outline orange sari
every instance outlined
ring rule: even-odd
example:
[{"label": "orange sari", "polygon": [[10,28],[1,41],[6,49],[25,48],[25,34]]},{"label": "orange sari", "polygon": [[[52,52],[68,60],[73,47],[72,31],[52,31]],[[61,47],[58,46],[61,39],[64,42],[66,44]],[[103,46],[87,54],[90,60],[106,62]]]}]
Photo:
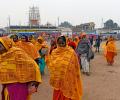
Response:
[{"label": "orange sari", "polygon": [[[36,47],[38,51],[43,48],[48,48],[48,46],[46,42],[43,37],[39,36],[37,41],[35,44],[35,48]],[[42,42],[41,45],[38,41],[39,40],[43,41]]]},{"label": "orange sari", "polygon": [[35,61],[29,56],[25,53],[25,51],[19,48],[14,47],[10,39],[6,37],[2,37],[1,39],[0,37],[0,41],[4,46],[7,50],[8,51],[2,54],[0,54],[0,83],[4,84],[13,83],[24,83],[33,81],[40,82],[41,82],[41,76],[39,70],[39,68]]},{"label": "orange sari", "polygon": [[30,42],[24,42],[20,41],[15,45],[18,47],[22,49],[30,56],[32,56],[30,57],[34,59],[34,60],[40,57],[40,56],[38,52],[36,47]]},{"label": "orange sari", "polygon": [[106,59],[109,64],[113,64],[114,63],[114,59],[115,55],[114,52],[107,52]]},{"label": "orange sari", "polygon": [[114,41],[109,41],[106,47],[106,53],[105,57],[106,55],[106,59],[109,65],[110,63],[112,65],[114,62],[114,58],[116,54],[116,47]]},{"label": "orange sari", "polygon": [[75,41],[74,41],[76,45],[76,47],[77,47],[80,40],[79,41],[78,35],[76,38],[75,36]]},{"label": "orange sari", "polygon": [[[6,37],[2,37],[1,39],[0,37],[0,41],[6,49],[8,51],[4,52],[6,53],[0,54],[0,84],[6,84],[6,88],[3,89],[2,95],[2,99],[9,100],[8,95],[10,98],[11,96],[9,96],[11,93],[13,93],[12,96],[13,97],[14,97],[14,100],[16,100],[15,98],[19,97],[18,96],[16,97],[13,92],[11,92],[8,91],[14,89],[12,90],[16,89],[12,87],[12,89],[9,88],[8,90],[8,85],[11,86],[14,84],[17,84],[18,87],[18,84],[16,83],[23,84],[28,84],[26,83],[34,81],[40,83],[41,83],[41,77],[38,65],[36,63],[32,58],[25,53],[25,51],[19,48],[14,47],[13,41],[10,41],[12,40]],[[22,85],[23,87],[24,88],[20,87],[18,88],[22,89],[27,90],[27,92],[23,91],[25,92],[21,91],[25,94],[26,97],[28,91],[25,87],[27,86]],[[21,92],[20,91],[21,90],[17,91],[17,92]],[[12,100],[13,100],[13,99],[9,99]],[[21,86],[20,84],[19,86]],[[21,93],[20,95],[22,95]]]},{"label": "orange sari", "polygon": [[55,92],[54,90],[53,100],[81,100],[82,94],[82,85],[80,72],[80,68],[76,53],[75,53],[73,49],[67,46],[68,47],[59,47],[52,52],[51,55],[48,56],[47,63],[50,73],[50,85],[54,88]]}]

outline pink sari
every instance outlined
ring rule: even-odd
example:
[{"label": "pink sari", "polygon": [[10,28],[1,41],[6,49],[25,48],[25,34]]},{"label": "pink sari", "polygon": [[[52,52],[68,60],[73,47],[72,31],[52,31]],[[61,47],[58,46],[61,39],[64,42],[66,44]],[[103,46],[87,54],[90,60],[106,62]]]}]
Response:
[{"label": "pink sari", "polygon": [[[9,97],[9,99],[7,100],[27,100],[28,96],[28,87],[26,83],[15,83],[13,84],[7,84],[6,87],[8,91]],[[5,100],[3,97],[2,100]]]}]

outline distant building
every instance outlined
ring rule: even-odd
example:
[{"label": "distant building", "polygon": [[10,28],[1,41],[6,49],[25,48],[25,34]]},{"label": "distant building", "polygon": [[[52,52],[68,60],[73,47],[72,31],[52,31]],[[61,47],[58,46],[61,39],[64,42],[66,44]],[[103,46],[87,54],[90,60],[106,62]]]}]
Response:
[{"label": "distant building", "polygon": [[108,20],[104,23],[104,28],[109,29],[118,28],[119,27],[118,24],[113,21],[113,20],[110,19]]},{"label": "distant building", "polygon": [[92,30],[96,29],[95,28],[95,23],[94,22],[90,22],[90,23],[81,24],[80,26],[81,30],[87,31]]},{"label": "distant building", "polygon": [[72,32],[77,34],[78,33],[82,32],[82,29],[77,25],[78,26],[73,26],[72,28]]},{"label": "distant building", "polygon": [[93,22],[89,22],[91,23],[87,23],[75,26],[72,28],[73,33],[79,33],[83,31],[85,32],[89,32],[95,30],[95,23]]}]

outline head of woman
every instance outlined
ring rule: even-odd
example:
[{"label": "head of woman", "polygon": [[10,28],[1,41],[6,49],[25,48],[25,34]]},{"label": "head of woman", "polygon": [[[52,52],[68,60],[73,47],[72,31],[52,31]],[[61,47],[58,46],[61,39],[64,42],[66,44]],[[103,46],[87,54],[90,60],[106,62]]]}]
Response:
[{"label": "head of woman", "polygon": [[39,36],[37,42],[38,40],[38,43],[42,44],[44,41],[43,37]]},{"label": "head of woman", "polygon": [[29,42],[28,36],[22,35],[21,37],[21,41],[24,42]]},{"label": "head of woman", "polygon": [[52,39],[51,40],[50,46],[51,44],[51,46],[55,46],[56,44],[56,39],[54,38]]},{"label": "head of woman", "polygon": [[18,41],[18,36],[16,35],[13,36],[13,41],[16,42]]},{"label": "head of woman", "polygon": [[108,39],[108,41],[114,41],[114,37],[111,35]]},{"label": "head of woman", "polygon": [[65,36],[60,36],[59,38],[58,36],[57,43],[60,48],[61,47],[66,47],[66,40]]},{"label": "head of woman", "polygon": [[0,54],[2,54],[7,51],[3,44],[0,42]]},{"label": "head of woman", "polygon": [[79,41],[79,37],[77,35],[74,39],[75,42],[78,42]]},{"label": "head of woman", "polygon": [[30,42],[33,38],[34,40],[34,36],[32,35],[30,35],[29,38]]},{"label": "head of woman", "polygon": [[68,43],[72,41],[72,38],[68,38],[67,41]]},{"label": "head of woman", "polygon": [[0,54],[2,54],[6,52],[11,48],[12,48],[13,44],[12,40],[10,38],[6,37],[1,37],[0,40]]}]

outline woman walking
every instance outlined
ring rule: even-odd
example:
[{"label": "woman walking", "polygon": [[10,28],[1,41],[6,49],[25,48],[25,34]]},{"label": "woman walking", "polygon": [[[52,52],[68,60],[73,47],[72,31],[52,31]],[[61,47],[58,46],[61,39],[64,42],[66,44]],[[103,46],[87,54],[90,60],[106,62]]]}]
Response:
[{"label": "woman walking", "polygon": [[23,51],[22,49],[15,47],[12,45],[12,41],[10,39],[6,37],[2,37],[1,39],[0,37],[0,84],[4,85],[3,86],[2,95],[2,100],[28,100],[28,96],[37,91],[37,86],[38,88],[39,83],[41,83],[41,76],[39,70],[39,68],[34,60]]},{"label": "woman walking", "polygon": [[47,65],[49,69],[50,73],[50,85],[52,86],[54,90],[53,95],[53,100],[81,100],[82,94],[82,85],[81,81],[80,68],[76,53],[75,52],[73,49],[67,46],[66,39],[64,36],[60,36],[57,40],[57,45],[58,47],[52,51],[51,55],[49,55],[47,61]]},{"label": "woman walking", "polygon": [[111,35],[106,43],[105,51],[105,55],[107,62],[109,65],[113,65],[114,61],[114,57],[118,54],[117,53],[115,42],[113,37]]}]

